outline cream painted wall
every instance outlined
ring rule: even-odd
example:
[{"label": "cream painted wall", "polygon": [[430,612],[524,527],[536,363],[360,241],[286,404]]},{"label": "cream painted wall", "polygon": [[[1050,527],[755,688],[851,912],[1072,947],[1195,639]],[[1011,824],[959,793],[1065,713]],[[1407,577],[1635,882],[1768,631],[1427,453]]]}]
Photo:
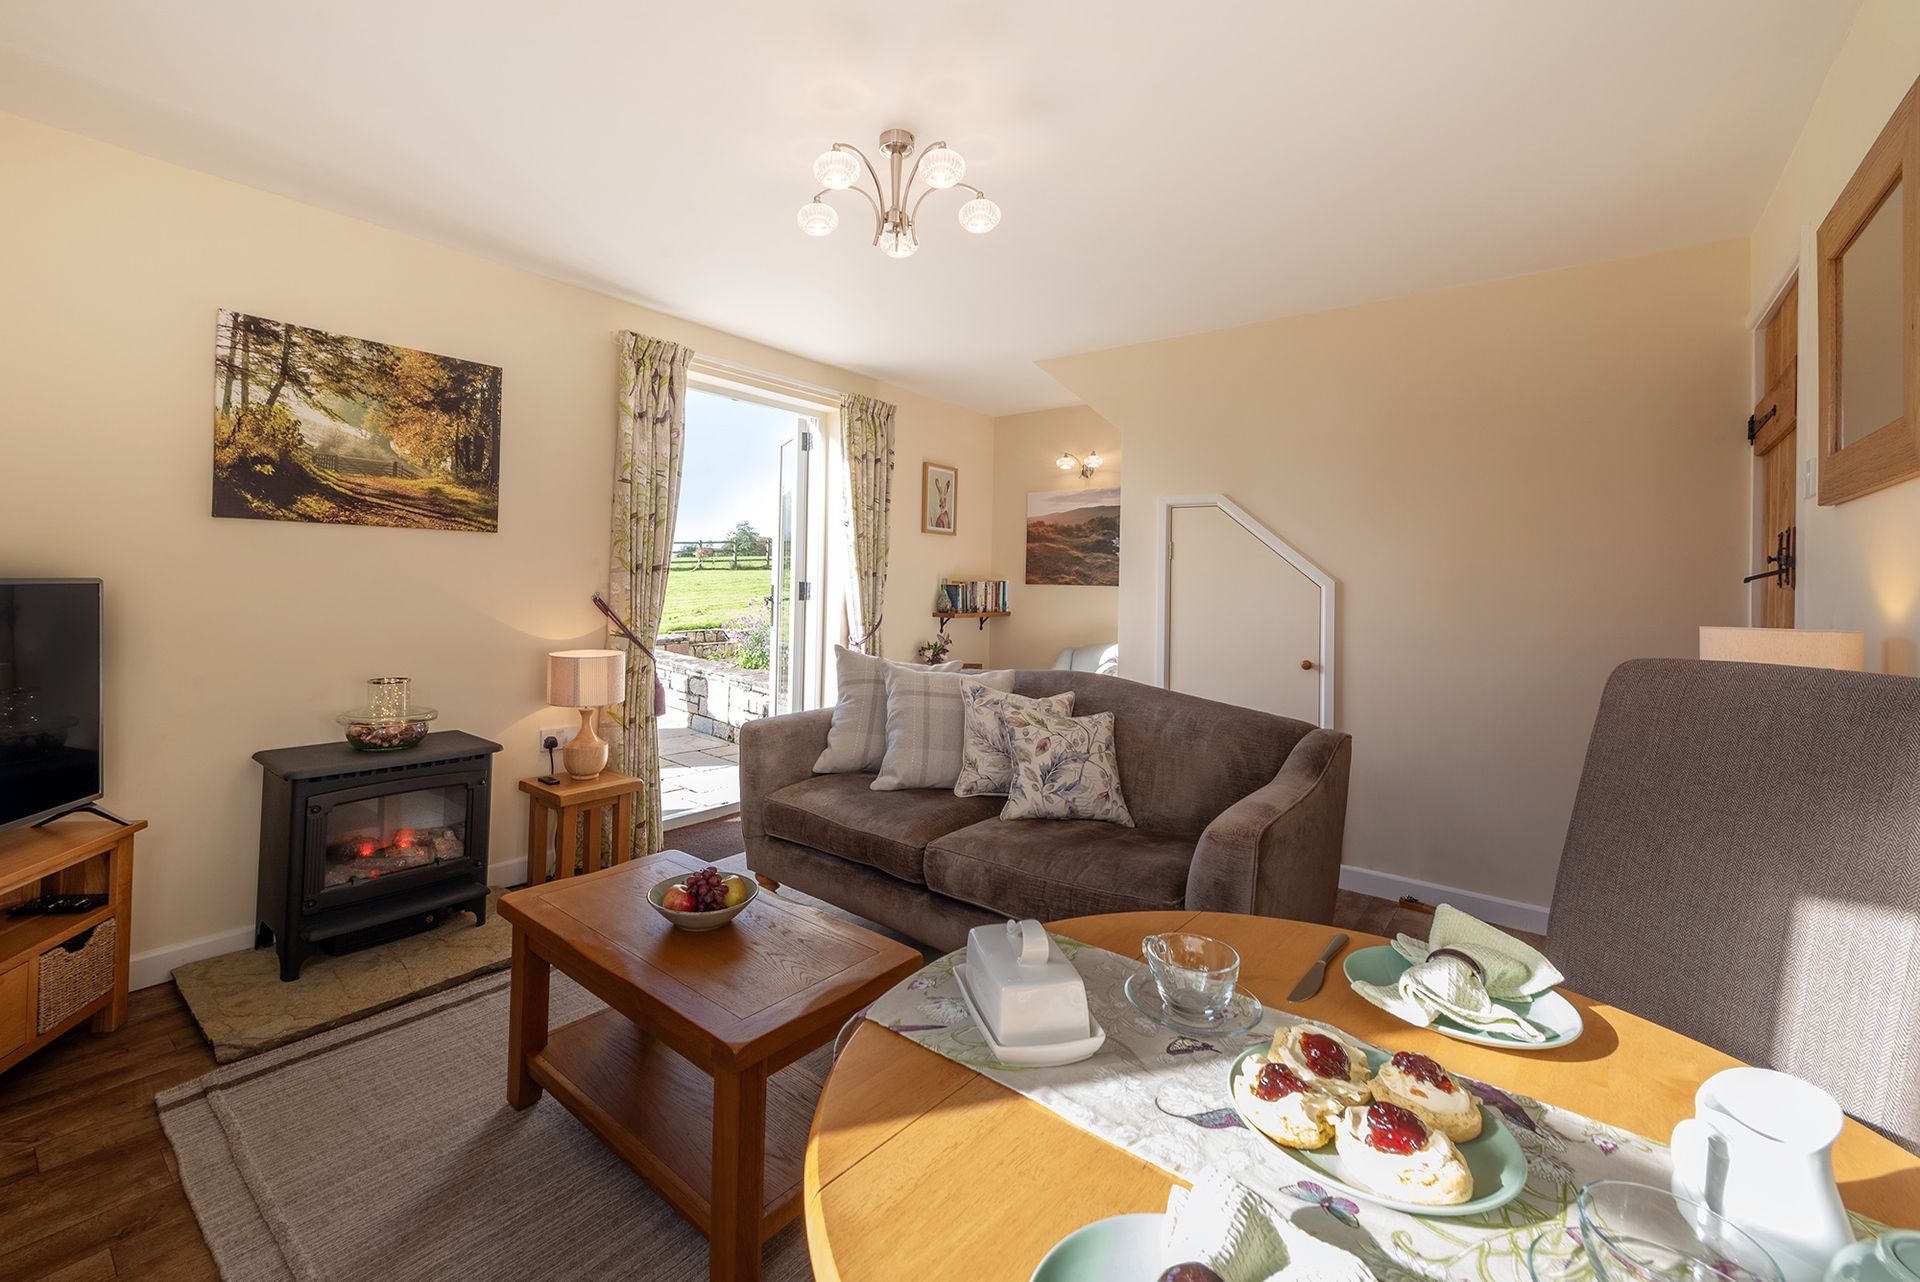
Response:
[{"label": "cream painted wall", "polygon": [[[1121,451],[1118,432],[1100,415],[1084,405],[996,418],[993,484],[993,560],[995,576],[1010,580],[1013,617],[989,622],[992,666],[1004,668],[1049,668],[1064,647],[1115,641],[1118,635],[1119,594],[1150,579],[1129,577],[1127,564],[1122,563],[1123,587],[1105,587],[1027,584],[1025,580],[1025,534],[1028,492],[1106,488],[1121,485]],[[1100,452],[1104,463],[1091,479],[1058,469],[1056,461],[1065,451],[1080,456]]]},{"label": "cream painted wall", "polygon": [[[526,823],[513,780],[540,770],[536,731],[572,715],[545,708],[541,655],[558,646],[602,643],[588,595],[606,582],[617,329],[637,328],[776,375],[880,395],[899,404],[891,601],[931,597],[933,579],[956,561],[990,562],[991,500],[982,485],[962,495],[961,536],[932,542],[917,532],[918,459],[930,451],[981,479],[992,473],[991,420],[606,297],[2,114],[0,118],[0,434],[0,574],[102,577],[106,615],[108,806],[152,821],[140,842],[133,949],[164,962],[231,947],[253,922],[260,783],[253,750],[330,739],[336,712],[361,700],[367,675],[407,672],[442,722],[502,741],[493,818],[495,864],[513,859]],[[211,373],[215,311],[223,306],[504,366],[501,529],[493,535],[225,520],[210,517]],[[888,653],[906,658],[924,630],[899,622],[886,631]],[[985,640],[961,636],[961,658],[986,659]]]},{"label": "cream painted wall", "polygon": [[[1920,7],[1909,0],[1865,0],[1828,74],[1806,125],[1753,233],[1748,299],[1755,317],[1775,298],[1782,282],[1801,265],[1802,244],[1819,226],[1879,132],[1920,73]],[[1864,631],[1868,669],[1920,676],[1920,481],[1909,481],[1844,504],[1823,508],[1802,493],[1797,506],[1797,622],[1802,627]],[[1808,270],[1799,291],[1800,320],[1797,445],[1802,475],[1818,458],[1819,385],[1816,352],[1817,284]]]},{"label": "cream painted wall", "polygon": [[[1159,495],[1223,491],[1326,570],[1339,583],[1338,722],[1356,736],[1347,864],[1538,906],[1547,903],[1598,698],[1610,669],[1628,657],[1693,654],[1698,625],[1741,621],[1747,459],[1730,420],[1743,401],[1748,370],[1746,242],[1735,241],[1046,362],[1042,366],[1120,429],[1129,462],[1121,548],[1130,568],[1151,564]],[[1149,676],[1156,604],[1144,581],[1120,600],[1124,674]]]}]

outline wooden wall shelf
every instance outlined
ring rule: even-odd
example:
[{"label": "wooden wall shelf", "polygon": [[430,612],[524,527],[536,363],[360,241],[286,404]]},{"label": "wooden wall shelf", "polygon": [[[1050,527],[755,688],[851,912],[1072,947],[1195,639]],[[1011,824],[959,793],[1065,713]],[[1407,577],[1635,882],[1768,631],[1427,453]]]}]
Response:
[{"label": "wooden wall shelf", "polygon": [[[106,893],[106,904],[86,914],[11,917],[0,914],[0,1072],[4,1072],[82,1022],[90,1020],[96,1033],[118,1029],[126,1018],[131,931],[130,916],[134,835],[147,826],[144,820],[123,825],[100,819],[68,818],[44,827],[0,834],[0,908],[52,893]],[[115,923],[113,978],[109,989],[42,1031],[38,1024],[40,955],[110,921]]]},{"label": "wooden wall shelf", "polygon": [[996,618],[1010,617],[1012,611],[991,611],[987,612],[941,611],[935,610],[931,616],[940,619],[943,631],[950,620],[963,618],[979,620],[979,628],[983,631],[987,621]]}]

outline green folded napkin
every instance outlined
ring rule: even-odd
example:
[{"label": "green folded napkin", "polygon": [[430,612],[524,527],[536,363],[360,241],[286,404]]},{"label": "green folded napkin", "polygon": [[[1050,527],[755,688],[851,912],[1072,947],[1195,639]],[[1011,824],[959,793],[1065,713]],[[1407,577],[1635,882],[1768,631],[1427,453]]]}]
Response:
[{"label": "green folded napkin", "polygon": [[1562,981],[1563,977],[1545,956],[1522,941],[1446,904],[1438,906],[1428,941],[1401,934],[1391,946],[1412,964],[1393,986],[1356,982],[1353,989],[1365,999],[1414,1025],[1429,1026],[1442,1015],[1465,1028],[1531,1042],[1545,1041],[1550,1034],[1500,1002],[1524,1003]]}]

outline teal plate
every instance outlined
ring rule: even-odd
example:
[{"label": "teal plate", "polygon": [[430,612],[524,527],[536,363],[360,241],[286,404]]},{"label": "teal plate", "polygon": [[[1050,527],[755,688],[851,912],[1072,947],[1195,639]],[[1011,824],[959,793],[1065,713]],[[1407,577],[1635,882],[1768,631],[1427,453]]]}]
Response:
[{"label": "teal plate", "polygon": [[1116,1216],[1094,1222],[1074,1231],[1051,1249],[1032,1275],[1031,1282],[1154,1282],[1164,1270],[1160,1264],[1162,1213],[1141,1213]]},{"label": "teal plate", "polygon": [[[1479,1137],[1457,1145],[1472,1174],[1474,1198],[1451,1206],[1399,1201],[1345,1178],[1344,1165],[1333,1142],[1311,1150],[1294,1149],[1274,1143],[1275,1150],[1314,1172],[1319,1179],[1369,1201],[1416,1216],[1457,1217],[1489,1212],[1515,1199],[1527,1184],[1527,1169],[1523,1151],[1494,1110],[1482,1104],[1483,1127]],[[1237,1055],[1228,1069],[1228,1092],[1231,1099],[1233,1081],[1244,1060],[1269,1048],[1255,1045]],[[1370,1071],[1375,1073],[1389,1057],[1383,1052],[1367,1051]],[[1262,1134],[1244,1117],[1241,1121],[1255,1134]]]},{"label": "teal plate", "polygon": [[[1531,1042],[1465,1027],[1443,1016],[1430,1027],[1444,1036],[1477,1044],[1515,1051],[1542,1051],[1564,1046],[1576,1040],[1583,1032],[1583,1020],[1577,1008],[1558,992],[1550,990],[1527,1002],[1496,1002],[1527,1019],[1549,1034],[1545,1041]],[[1363,982],[1391,988],[1412,964],[1391,947],[1382,945],[1357,950],[1346,956],[1342,967],[1350,983]]]}]

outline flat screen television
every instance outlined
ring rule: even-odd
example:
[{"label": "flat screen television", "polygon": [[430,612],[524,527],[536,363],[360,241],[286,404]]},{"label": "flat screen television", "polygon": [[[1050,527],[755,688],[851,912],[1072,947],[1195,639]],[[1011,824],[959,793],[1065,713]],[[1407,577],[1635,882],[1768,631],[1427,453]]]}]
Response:
[{"label": "flat screen television", "polygon": [[21,579],[0,577],[0,830],[31,824],[100,798],[102,794],[102,673],[101,582],[96,579]]}]

